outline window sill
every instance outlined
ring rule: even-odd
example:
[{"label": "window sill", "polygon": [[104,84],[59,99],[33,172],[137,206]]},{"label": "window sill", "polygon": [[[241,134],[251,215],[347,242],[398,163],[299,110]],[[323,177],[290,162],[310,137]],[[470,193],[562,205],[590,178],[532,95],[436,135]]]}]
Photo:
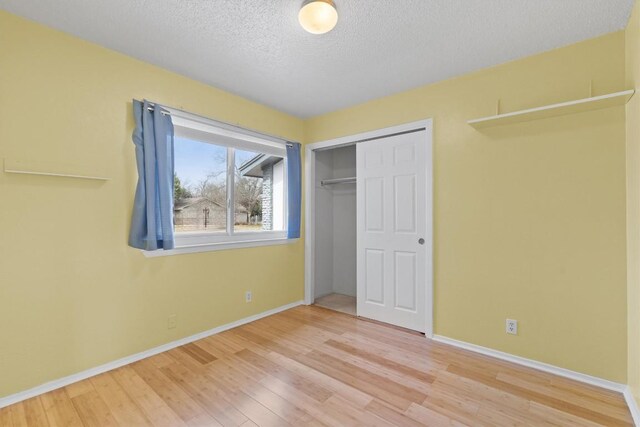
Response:
[{"label": "window sill", "polygon": [[195,245],[181,246],[171,250],[141,251],[146,258],[151,258],[196,253],[236,249],[267,246],[290,244],[296,243],[299,239],[277,238],[272,239],[267,239],[243,241],[201,244]]}]

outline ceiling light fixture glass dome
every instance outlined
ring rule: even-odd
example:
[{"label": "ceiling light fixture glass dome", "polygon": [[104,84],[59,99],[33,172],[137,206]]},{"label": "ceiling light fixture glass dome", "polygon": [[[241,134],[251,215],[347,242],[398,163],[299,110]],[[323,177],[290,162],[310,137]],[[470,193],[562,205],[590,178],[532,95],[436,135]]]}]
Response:
[{"label": "ceiling light fixture glass dome", "polygon": [[303,4],[298,16],[301,26],[310,33],[315,34],[323,34],[332,30],[338,22],[338,14],[335,5],[332,0],[306,0]]}]

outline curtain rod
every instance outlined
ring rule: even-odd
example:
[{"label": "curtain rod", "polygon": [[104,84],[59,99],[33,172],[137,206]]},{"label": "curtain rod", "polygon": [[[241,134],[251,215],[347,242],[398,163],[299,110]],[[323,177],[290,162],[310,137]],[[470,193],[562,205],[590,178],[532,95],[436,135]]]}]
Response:
[{"label": "curtain rod", "polygon": [[[282,143],[291,148],[293,142],[299,142],[297,141],[291,141],[281,137],[245,128],[240,126],[225,122],[209,118],[208,117],[176,108],[167,106],[156,102],[147,101],[150,106],[148,108],[149,111],[155,111],[155,106],[158,105],[165,108],[185,115],[187,119],[195,117],[223,128],[225,128],[237,131],[241,133],[250,134],[259,137],[272,140],[272,142],[277,142]],[[161,110],[161,114],[170,116],[172,115],[172,111]],[[143,100],[138,102],[144,102]]]}]

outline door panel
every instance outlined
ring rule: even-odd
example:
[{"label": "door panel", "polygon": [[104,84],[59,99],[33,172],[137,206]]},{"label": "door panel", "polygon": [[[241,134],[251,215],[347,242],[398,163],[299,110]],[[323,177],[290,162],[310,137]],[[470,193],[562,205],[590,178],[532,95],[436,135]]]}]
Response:
[{"label": "door panel", "polygon": [[394,286],[395,308],[416,312],[418,307],[417,298],[418,289],[417,276],[417,261],[416,253],[410,252],[405,252],[395,251],[395,263],[394,267],[395,275]]},{"label": "door panel", "polygon": [[416,233],[416,188],[415,175],[394,176],[394,203],[395,233]]},{"label": "door panel", "polygon": [[[426,293],[428,269],[427,259],[428,247],[431,243],[427,234],[427,194],[429,181],[427,175],[427,132],[423,130],[359,143],[357,147],[357,210],[358,246],[357,250],[358,268],[357,314],[361,316],[423,332],[426,328]],[[421,245],[419,239],[425,239]]]},{"label": "door panel", "polygon": [[396,165],[404,163],[416,163],[416,153],[414,145],[410,143],[408,144],[405,143],[394,147],[394,164]]},{"label": "door panel", "polygon": [[384,273],[384,251],[370,249],[366,251],[366,258],[365,262],[366,274],[365,279],[366,287],[364,295],[367,303],[384,304],[384,285],[383,281]]},{"label": "door panel", "polygon": [[384,225],[384,187],[383,189],[384,180],[377,177],[376,177],[365,180],[365,198],[366,202],[365,209],[365,214],[366,230],[369,232],[382,232]]}]

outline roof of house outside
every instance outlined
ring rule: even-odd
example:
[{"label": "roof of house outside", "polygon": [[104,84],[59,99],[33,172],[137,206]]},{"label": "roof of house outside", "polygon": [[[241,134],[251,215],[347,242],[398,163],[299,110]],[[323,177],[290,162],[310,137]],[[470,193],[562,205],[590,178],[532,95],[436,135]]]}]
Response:
[{"label": "roof of house outside", "polygon": [[280,157],[272,155],[259,154],[248,160],[239,166],[240,175],[243,176],[258,178],[263,178],[263,169],[267,166],[277,163],[283,159]]}]

